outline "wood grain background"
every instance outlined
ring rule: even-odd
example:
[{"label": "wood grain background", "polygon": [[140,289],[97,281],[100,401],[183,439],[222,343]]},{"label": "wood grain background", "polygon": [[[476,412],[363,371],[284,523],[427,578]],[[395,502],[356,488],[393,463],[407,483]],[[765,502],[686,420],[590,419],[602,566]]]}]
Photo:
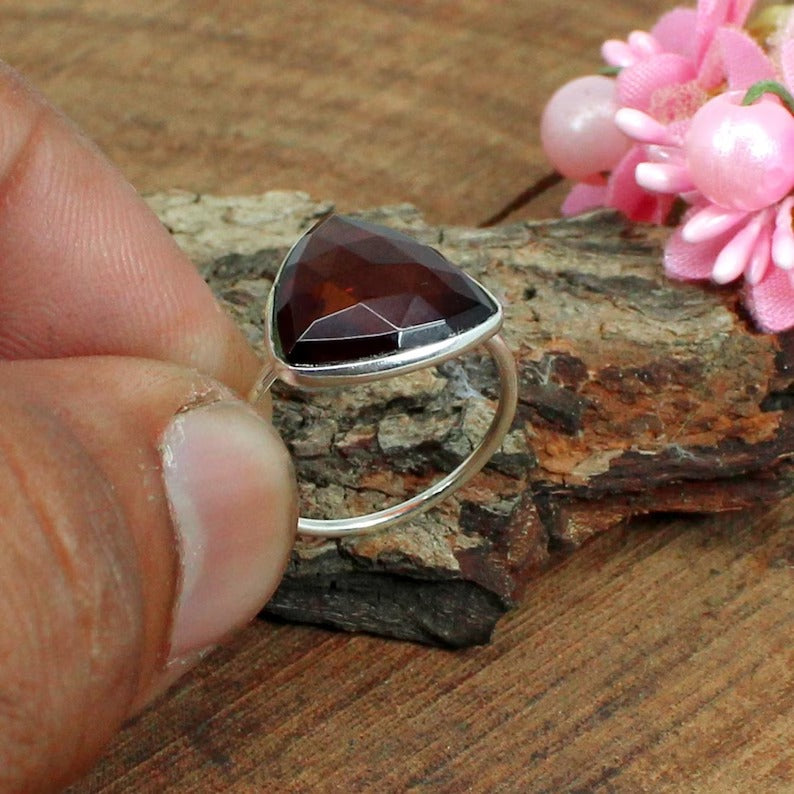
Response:
[{"label": "wood grain background", "polygon": [[[725,519],[671,520],[632,526],[596,540],[561,567],[533,582],[523,605],[503,623],[492,646],[456,653],[259,621],[214,655],[167,697],[126,729],[100,765],[73,791],[290,791],[717,792],[794,790],[792,635],[794,612],[794,500]],[[347,209],[409,200],[435,222],[476,224],[548,169],[538,148],[537,123],[545,98],[564,80],[597,68],[600,40],[649,24],[669,4],[632,0],[497,2],[486,0],[338,0],[332,3],[154,0],[5,0],[0,6],[0,52],[88,131],[142,192],[175,187],[229,194],[280,188],[302,189]],[[561,193],[534,205],[534,215],[553,214]]]}]

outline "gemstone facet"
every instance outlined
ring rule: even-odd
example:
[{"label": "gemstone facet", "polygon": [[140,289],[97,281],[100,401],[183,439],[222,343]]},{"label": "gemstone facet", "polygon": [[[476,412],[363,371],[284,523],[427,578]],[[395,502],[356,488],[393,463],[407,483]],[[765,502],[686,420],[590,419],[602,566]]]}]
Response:
[{"label": "gemstone facet", "polygon": [[293,366],[305,366],[349,362],[425,346],[476,328],[499,311],[493,300],[476,282],[432,248],[389,228],[334,214],[320,222],[297,242],[285,261],[274,286],[275,344],[282,359]]}]

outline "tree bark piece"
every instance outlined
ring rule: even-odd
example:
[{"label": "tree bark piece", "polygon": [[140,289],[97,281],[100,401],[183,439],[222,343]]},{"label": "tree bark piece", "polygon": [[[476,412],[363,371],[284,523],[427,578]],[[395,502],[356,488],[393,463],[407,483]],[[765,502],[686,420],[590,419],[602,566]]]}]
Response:
[{"label": "tree bark piece", "polygon": [[[511,224],[486,230],[427,226],[415,208],[402,204],[361,213],[366,219],[401,229],[434,246],[485,284],[506,305],[505,339],[515,353],[520,381],[520,406],[512,429],[487,468],[453,497],[423,517],[391,531],[337,541],[299,539],[283,583],[265,611],[270,616],[455,647],[486,642],[500,616],[514,604],[529,578],[596,535],[636,515],[676,512],[707,513],[735,510],[775,498],[786,488],[785,463],[794,453],[794,337],[759,335],[741,312],[735,291],[667,281],[660,266],[664,229],[631,226],[609,212],[570,220]],[[274,387],[274,420],[293,452],[305,516],[336,517],[367,512],[423,488],[461,461],[484,432],[497,399],[495,367],[486,355],[477,351],[460,360],[400,378],[342,391],[309,393]],[[151,197],[151,204],[255,346],[261,346],[264,300],[283,256],[296,238],[331,207],[297,192],[223,198],[171,192]]]}]

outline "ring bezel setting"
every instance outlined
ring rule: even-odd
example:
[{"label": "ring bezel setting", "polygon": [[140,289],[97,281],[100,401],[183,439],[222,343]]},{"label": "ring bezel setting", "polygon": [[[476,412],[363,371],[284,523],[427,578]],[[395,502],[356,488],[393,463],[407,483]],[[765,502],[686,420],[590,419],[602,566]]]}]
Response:
[{"label": "ring bezel setting", "polygon": [[294,365],[286,361],[273,332],[274,312],[273,290],[270,291],[265,310],[265,328],[264,343],[273,361],[278,378],[289,385],[305,389],[321,389],[376,381],[384,378],[406,374],[453,359],[477,347],[500,330],[503,323],[503,308],[494,300],[498,309],[485,323],[456,335],[424,346],[404,350],[383,356],[376,356],[345,362],[311,365]]},{"label": "ring bezel setting", "polygon": [[[424,491],[397,504],[363,516],[337,519],[299,519],[299,533],[325,537],[340,537],[386,528],[427,510],[453,492],[478,472],[500,445],[511,424],[517,402],[517,379],[513,357],[499,334],[504,318],[503,308],[488,290],[433,249],[393,230],[339,216],[331,216],[318,222],[291,247],[278,272],[266,301],[264,346],[267,359],[248,399],[256,406],[277,379],[299,389],[310,390],[357,385],[410,373],[453,359],[483,345],[496,362],[501,394],[492,422],[483,439],[463,462]],[[384,353],[341,360],[302,362],[291,361],[281,342],[277,302],[285,297],[279,293],[285,278],[302,279],[297,297],[306,299],[317,313],[317,318],[340,335],[319,338],[320,359],[330,351],[355,348],[357,338],[367,345],[397,348]],[[297,341],[301,332],[311,336],[316,318],[304,311],[300,316],[299,328],[288,327]],[[417,314],[405,293],[413,284],[428,290]],[[446,326],[445,308],[453,304],[461,313]],[[333,279],[339,269],[348,271],[340,284],[328,285],[322,278]],[[364,303],[368,300],[386,308],[383,317]],[[373,259],[382,256],[386,261],[367,261],[361,254],[374,247]],[[454,329],[464,323],[484,314],[473,326]],[[401,347],[402,332],[410,334],[407,347]],[[443,336],[423,343],[422,335]],[[399,306],[387,302],[397,293]],[[402,322],[409,314],[416,321]],[[378,330],[371,334],[373,321]]]}]

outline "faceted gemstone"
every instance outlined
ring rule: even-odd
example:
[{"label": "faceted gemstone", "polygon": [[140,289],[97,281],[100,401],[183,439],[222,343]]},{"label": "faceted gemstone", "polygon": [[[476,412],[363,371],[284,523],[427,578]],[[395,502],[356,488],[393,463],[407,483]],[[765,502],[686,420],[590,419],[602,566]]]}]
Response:
[{"label": "faceted gemstone", "polygon": [[274,304],[277,348],[285,361],[296,366],[348,362],[428,345],[474,328],[497,312],[497,306],[477,283],[432,248],[392,229],[333,214],[319,223],[296,243],[284,264],[275,287]]}]

